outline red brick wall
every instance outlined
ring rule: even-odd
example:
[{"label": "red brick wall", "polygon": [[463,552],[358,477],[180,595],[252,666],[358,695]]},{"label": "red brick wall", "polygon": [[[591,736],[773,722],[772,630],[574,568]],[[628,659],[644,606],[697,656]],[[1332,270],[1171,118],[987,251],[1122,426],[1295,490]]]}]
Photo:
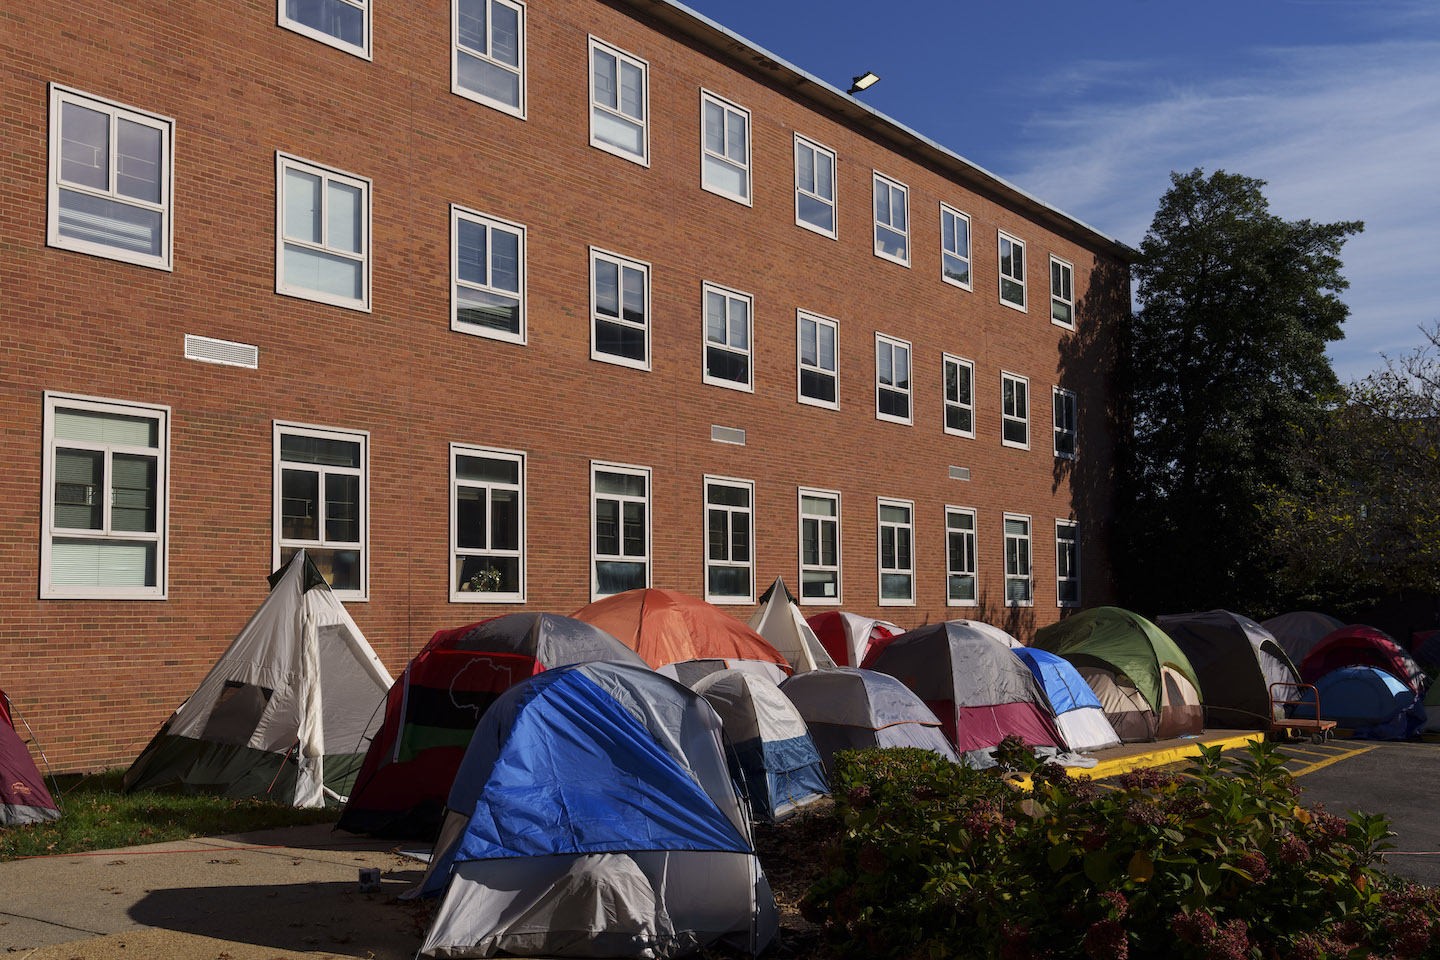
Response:
[{"label": "red brick wall", "polygon": [[[0,678],[63,770],[126,764],[193,687],[264,596],[271,559],[272,420],[370,431],[370,598],[348,607],[392,672],[436,630],[519,608],[448,602],[448,443],[491,445],[528,451],[528,608],[567,613],[589,601],[589,461],[612,460],[653,469],[653,584],[703,593],[702,475],[709,473],[754,480],[758,581],[797,580],[797,485],[843,492],[843,607],[910,625],[969,614],[1026,634],[1055,618],[1053,519],[1079,518],[1086,605],[1109,600],[1111,319],[1129,306],[1126,270],[1081,231],[1064,237],[1022,216],[1003,194],[978,195],[694,45],[594,0],[536,0],[528,6],[528,120],[514,118],[450,93],[450,10],[445,0],[390,0],[376,4],[372,63],[277,27],[274,0],[225,3],[83,0],[73,6],[30,4],[0,13],[0,404],[10,468],[0,474]],[[168,600],[115,602],[38,600],[43,390],[171,406]],[[173,273],[46,247],[47,88],[51,81],[176,120]],[[274,294],[275,151],[372,179],[373,312],[367,314]],[[528,344],[520,347],[449,330],[449,204],[455,203],[528,226]],[[593,245],[652,263],[653,371],[642,372],[589,359],[588,247]],[[649,60],[651,164],[646,168],[588,146],[587,33]],[[701,385],[701,284],[710,280],[754,295],[755,393]],[[752,114],[753,209],[699,189],[699,86],[746,106]],[[798,131],[838,152],[839,242],[794,226],[793,134]],[[878,606],[876,496],[915,500],[916,605]],[[839,319],[840,410],[816,409],[796,401],[796,308]],[[945,607],[944,505],[978,509],[982,608]],[[914,427],[875,420],[873,342],[877,331],[912,342]],[[872,255],[871,169],[910,186],[911,268]],[[1033,515],[1035,606],[1003,608],[1001,513]],[[942,351],[975,361],[977,438],[964,440],[942,432]],[[972,216],[973,293],[940,281],[939,200]],[[1081,456],[1072,474],[1050,452],[1050,385],[1059,382],[1079,392]],[[1000,439],[1000,370],[1031,378],[1031,450],[1004,449]],[[1028,314],[998,304],[996,229],[1027,241]],[[187,362],[181,352],[186,332],[259,345],[258,371]],[[1049,254],[1074,263],[1079,324],[1073,335],[1048,320]],[[711,442],[712,422],[747,430],[745,447]],[[950,464],[971,468],[970,482],[948,480]]]}]

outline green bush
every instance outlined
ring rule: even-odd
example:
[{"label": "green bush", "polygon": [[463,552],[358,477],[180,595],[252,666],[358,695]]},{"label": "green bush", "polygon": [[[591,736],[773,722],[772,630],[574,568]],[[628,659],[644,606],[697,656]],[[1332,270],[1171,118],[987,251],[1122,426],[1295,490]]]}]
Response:
[{"label": "green bush", "polygon": [[966,958],[1171,958],[1313,960],[1378,957],[1440,957],[1440,898],[1434,890],[1400,882],[1378,868],[1391,831],[1384,816],[1340,817],[1296,803],[1300,789],[1271,744],[1256,744],[1237,762],[1207,748],[1183,777],[1147,770],[1124,774],[1110,791],[1036,761],[1017,739],[1001,749],[1001,769],[1031,773],[1034,790],[1021,790],[1000,776],[953,765],[924,750],[898,749],[842,754],[837,764],[834,795],[839,838],[826,851],[828,873],[812,886],[801,907],[807,919],[824,926],[829,944],[843,957]]}]

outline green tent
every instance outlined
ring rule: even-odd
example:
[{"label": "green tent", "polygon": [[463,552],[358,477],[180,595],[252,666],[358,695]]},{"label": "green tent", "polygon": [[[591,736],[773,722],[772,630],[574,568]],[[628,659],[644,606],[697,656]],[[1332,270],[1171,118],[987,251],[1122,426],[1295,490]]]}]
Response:
[{"label": "green tent", "polygon": [[1139,727],[1140,717],[1129,717],[1138,724],[1133,734],[1127,735],[1116,725],[1123,739],[1148,739],[1177,735],[1175,731],[1198,732],[1201,727],[1200,690],[1192,664],[1171,638],[1148,619],[1119,607],[1107,606],[1086,610],[1037,631],[1034,646],[1067,658],[1095,688],[1104,705],[1131,689],[1144,703],[1121,708],[1121,702],[1106,706],[1107,717],[1113,713],[1112,726],[1126,721],[1119,713],[1133,714],[1136,707],[1148,706],[1149,717]]}]

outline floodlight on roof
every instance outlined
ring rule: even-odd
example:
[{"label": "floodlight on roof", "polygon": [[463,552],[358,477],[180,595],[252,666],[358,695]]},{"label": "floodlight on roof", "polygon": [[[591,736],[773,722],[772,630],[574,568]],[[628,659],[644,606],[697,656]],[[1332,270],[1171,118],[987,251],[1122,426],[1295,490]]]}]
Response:
[{"label": "floodlight on roof", "polygon": [[868,71],[863,74],[852,78],[852,86],[846,93],[853,94],[866,90],[880,79],[879,75]]}]

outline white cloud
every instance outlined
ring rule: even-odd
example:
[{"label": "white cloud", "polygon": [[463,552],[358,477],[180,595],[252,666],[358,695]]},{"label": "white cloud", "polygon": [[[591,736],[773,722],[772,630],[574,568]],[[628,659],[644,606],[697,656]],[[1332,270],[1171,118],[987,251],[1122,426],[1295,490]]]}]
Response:
[{"label": "white cloud", "polygon": [[[1352,285],[1342,296],[1352,308],[1345,338],[1331,350],[1342,379],[1359,376],[1380,365],[1379,351],[1394,353],[1418,342],[1417,324],[1440,318],[1435,292],[1435,259],[1440,246],[1440,192],[1436,185],[1440,154],[1440,42],[1408,40],[1359,44],[1253,49],[1248,68],[1214,80],[1177,87],[1144,87],[1111,82],[1148,73],[1155,64],[1098,64],[1090,94],[1105,97],[1041,116],[1027,125],[1014,161],[997,172],[1038,196],[1063,198],[1066,211],[1132,245],[1142,239],[1172,170],[1221,169],[1266,180],[1272,211],[1288,219],[1364,220],[1367,228],[1344,247],[1345,273]],[[1050,77],[1057,84],[1075,83],[1067,74]]]}]

